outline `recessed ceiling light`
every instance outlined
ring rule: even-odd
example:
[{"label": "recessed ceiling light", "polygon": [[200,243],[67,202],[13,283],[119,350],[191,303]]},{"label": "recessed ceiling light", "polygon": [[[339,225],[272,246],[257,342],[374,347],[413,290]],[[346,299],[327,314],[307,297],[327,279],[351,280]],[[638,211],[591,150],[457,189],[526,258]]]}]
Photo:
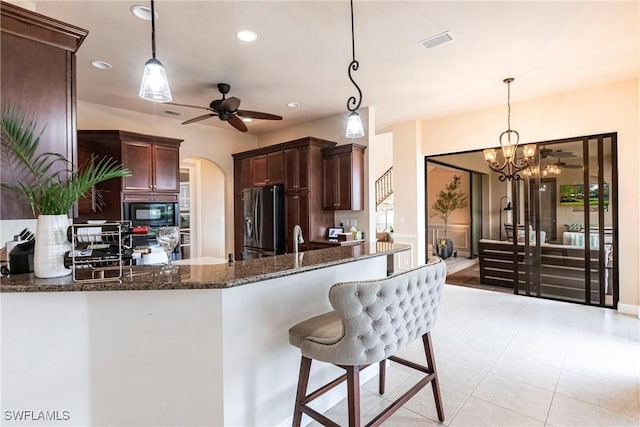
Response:
[{"label": "recessed ceiling light", "polygon": [[[152,20],[151,19],[151,9],[146,6],[136,5],[131,7],[131,11],[134,15],[140,19],[148,21]],[[155,18],[157,21],[158,17],[158,13],[156,12],[155,12]]]},{"label": "recessed ceiling light", "polygon": [[301,104],[298,102],[290,102],[286,105],[291,108],[296,108],[300,106]]},{"label": "recessed ceiling light", "polygon": [[236,35],[239,40],[247,42],[252,42],[256,40],[258,35],[254,32],[249,30],[243,30],[238,32],[237,33]]},{"label": "recessed ceiling light", "polygon": [[178,116],[182,115],[182,113],[177,111],[167,109],[167,110],[164,111],[165,114],[174,116]]},{"label": "recessed ceiling light", "polygon": [[445,31],[445,32],[438,34],[423,40],[419,42],[419,43],[426,48],[432,48],[447,42],[454,40],[453,35],[449,31]]},{"label": "recessed ceiling light", "polygon": [[99,60],[95,60],[91,62],[91,65],[96,68],[104,70],[113,68],[111,67],[113,66],[109,63],[105,61]]},{"label": "recessed ceiling light", "polygon": [[243,122],[250,123],[254,120],[250,118],[243,118],[241,119]]}]

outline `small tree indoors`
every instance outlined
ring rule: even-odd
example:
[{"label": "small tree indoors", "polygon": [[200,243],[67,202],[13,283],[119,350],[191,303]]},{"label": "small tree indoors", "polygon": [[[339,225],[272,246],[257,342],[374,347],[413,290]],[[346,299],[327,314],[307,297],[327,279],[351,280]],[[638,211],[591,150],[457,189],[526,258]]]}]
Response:
[{"label": "small tree indoors", "polygon": [[450,216],[455,210],[465,208],[467,205],[467,196],[460,190],[461,184],[461,178],[459,175],[455,175],[450,183],[446,185],[444,190],[442,190],[437,194],[436,199],[432,206],[432,209],[437,212],[430,216],[437,216],[443,220],[444,224],[444,238],[439,238],[437,242],[438,247],[444,247],[448,236],[448,220]]}]

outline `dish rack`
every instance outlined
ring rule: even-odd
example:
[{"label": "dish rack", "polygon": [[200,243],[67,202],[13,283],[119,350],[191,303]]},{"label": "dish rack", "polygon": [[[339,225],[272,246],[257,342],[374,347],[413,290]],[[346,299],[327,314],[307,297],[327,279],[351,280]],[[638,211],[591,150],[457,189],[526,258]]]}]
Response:
[{"label": "dish rack", "polygon": [[72,249],[65,257],[65,265],[72,269],[73,278],[74,282],[98,282],[121,279],[125,270],[130,269],[133,263],[131,251],[132,235],[127,231],[131,229],[131,221],[114,221],[110,222],[74,224],[69,227],[68,237],[72,244]]}]

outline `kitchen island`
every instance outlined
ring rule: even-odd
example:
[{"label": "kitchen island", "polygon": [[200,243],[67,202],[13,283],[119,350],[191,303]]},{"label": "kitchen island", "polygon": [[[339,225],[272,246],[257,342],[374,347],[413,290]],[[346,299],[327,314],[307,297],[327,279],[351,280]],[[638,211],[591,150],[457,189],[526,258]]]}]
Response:
[{"label": "kitchen island", "polygon": [[[23,410],[67,412],[67,419],[47,421],[46,425],[108,425],[112,426],[173,425],[278,425],[290,423],[300,358],[299,350],[288,344],[288,329],[297,322],[330,310],[328,288],[338,281],[376,279],[387,275],[387,257],[410,247],[385,243],[368,243],[224,264],[179,265],[173,275],[161,275],[156,267],[136,267],[120,281],[95,283],[74,283],[70,277],[40,280],[28,275],[3,278],[0,283],[2,378],[2,412]],[[310,387],[333,378],[341,372],[332,366],[317,365],[312,372]]]}]

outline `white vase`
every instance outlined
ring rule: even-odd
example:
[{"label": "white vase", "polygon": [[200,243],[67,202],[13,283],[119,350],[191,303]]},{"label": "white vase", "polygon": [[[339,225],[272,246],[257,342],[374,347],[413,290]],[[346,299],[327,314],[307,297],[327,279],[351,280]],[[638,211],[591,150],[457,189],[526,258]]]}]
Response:
[{"label": "white vase", "polygon": [[71,250],[71,244],[67,239],[67,229],[71,222],[65,213],[60,215],[41,215],[38,217],[35,242],[33,263],[35,276],[39,278],[51,278],[65,276],[71,274],[71,269],[64,268],[64,252]]}]

